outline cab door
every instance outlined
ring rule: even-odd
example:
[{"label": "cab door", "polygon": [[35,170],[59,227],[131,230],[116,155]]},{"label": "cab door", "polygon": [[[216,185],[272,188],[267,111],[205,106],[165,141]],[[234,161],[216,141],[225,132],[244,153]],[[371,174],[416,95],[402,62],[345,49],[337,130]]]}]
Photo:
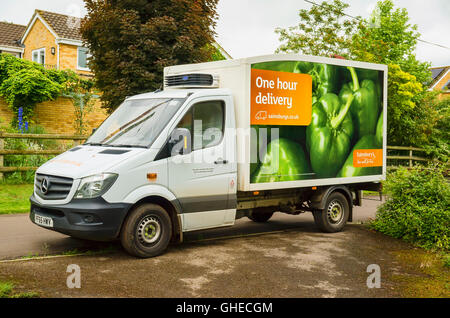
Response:
[{"label": "cab door", "polygon": [[234,112],[232,98],[227,96],[197,98],[191,102],[174,128],[180,128],[184,131],[189,131],[189,140],[184,140],[184,146],[190,146],[190,152],[186,154],[171,153],[168,161],[169,189],[176,195],[182,210],[183,232],[230,225],[234,225],[236,210],[236,174],[237,166],[235,162],[235,137],[232,129],[226,129],[234,126]]}]

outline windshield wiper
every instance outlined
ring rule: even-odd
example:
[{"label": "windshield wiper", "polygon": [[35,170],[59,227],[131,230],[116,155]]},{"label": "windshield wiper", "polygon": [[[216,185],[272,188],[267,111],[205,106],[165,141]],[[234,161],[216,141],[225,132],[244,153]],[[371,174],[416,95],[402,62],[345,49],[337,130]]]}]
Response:
[{"label": "windshield wiper", "polygon": [[103,147],[108,146],[108,145],[100,143],[85,143],[82,145],[93,146],[99,146]]},{"label": "windshield wiper", "polygon": [[148,147],[141,145],[129,145],[125,144],[113,145],[109,144],[95,143],[86,143],[82,145],[93,146],[109,147],[124,148],[142,148],[147,149]]},{"label": "windshield wiper", "polygon": [[106,146],[120,148],[140,148],[147,149],[148,147],[140,145],[127,145],[121,144],[123,145],[104,145]]}]

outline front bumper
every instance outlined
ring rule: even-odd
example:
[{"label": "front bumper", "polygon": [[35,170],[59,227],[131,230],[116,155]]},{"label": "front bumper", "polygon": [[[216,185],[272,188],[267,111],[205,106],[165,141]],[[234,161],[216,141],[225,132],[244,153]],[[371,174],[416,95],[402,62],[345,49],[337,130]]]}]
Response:
[{"label": "front bumper", "polygon": [[116,239],[119,235],[122,224],[132,204],[120,203],[108,203],[102,198],[78,200],[73,200],[67,204],[49,206],[40,204],[35,198],[33,193],[30,199],[31,204],[30,219],[34,223],[36,213],[42,216],[53,218],[53,228],[44,227],[44,228],[62,233],[71,236],[83,239],[99,241],[108,241]]}]

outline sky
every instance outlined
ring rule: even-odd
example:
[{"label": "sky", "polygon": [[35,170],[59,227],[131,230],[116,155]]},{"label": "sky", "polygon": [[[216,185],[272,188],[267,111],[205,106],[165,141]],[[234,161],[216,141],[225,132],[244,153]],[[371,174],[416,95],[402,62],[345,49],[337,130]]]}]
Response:
[{"label": "sky", "polygon": [[[274,53],[279,45],[278,35],[274,32],[277,27],[285,28],[297,25],[299,21],[298,13],[299,9],[308,9],[313,5],[302,0],[220,0],[217,8],[219,16],[216,29],[218,43],[234,58],[240,58]],[[447,32],[450,28],[450,0],[394,0],[396,7],[402,7],[407,9],[410,17],[410,22],[417,25],[422,40],[442,45],[450,49],[450,37]],[[27,25],[35,9],[41,9],[81,17],[86,14],[82,0],[22,0],[18,1],[0,0],[0,21],[5,21]],[[431,62],[433,67],[450,65],[450,50],[429,44],[418,42],[416,53],[418,60]],[[345,13],[354,16],[368,17],[378,0],[343,0],[351,5]],[[314,0],[319,4],[323,0]]]}]

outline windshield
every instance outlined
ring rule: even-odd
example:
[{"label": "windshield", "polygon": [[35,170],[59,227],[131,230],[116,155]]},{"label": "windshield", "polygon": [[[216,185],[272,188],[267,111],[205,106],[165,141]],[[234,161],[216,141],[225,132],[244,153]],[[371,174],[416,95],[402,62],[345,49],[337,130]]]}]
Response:
[{"label": "windshield", "polygon": [[149,147],[155,140],[169,121],[176,113],[182,105],[185,99],[154,99],[129,100],[125,101],[111,116],[107,118],[91,137],[85,142],[88,145],[126,147]]}]

